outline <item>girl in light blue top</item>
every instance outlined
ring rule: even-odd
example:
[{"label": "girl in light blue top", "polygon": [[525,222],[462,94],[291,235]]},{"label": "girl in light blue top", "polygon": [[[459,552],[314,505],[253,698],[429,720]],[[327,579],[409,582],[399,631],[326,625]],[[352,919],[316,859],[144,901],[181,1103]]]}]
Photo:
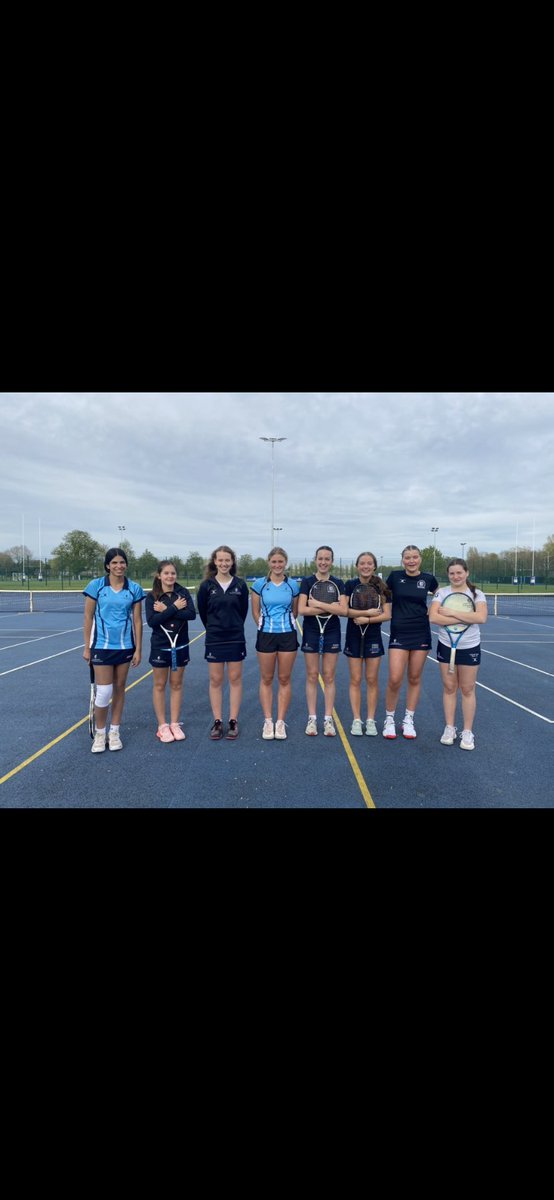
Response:
[{"label": "girl in light blue top", "polygon": [[[252,587],[252,613],[258,629],[256,647],[261,678],[260,687],[260,700],[265,718],[262,734],[263,740],[285,740],[287,736],[285,719],[291,700],[291,676],[298,648],[296,624],[300,586],[297,580],[290,579],[286,573],[288,556],[282,548],[274,547],[268,556],[269,574],[265,577],[256,579]],[[277,661],[279,678],[277,720],[273,723],[273,683]]]}]

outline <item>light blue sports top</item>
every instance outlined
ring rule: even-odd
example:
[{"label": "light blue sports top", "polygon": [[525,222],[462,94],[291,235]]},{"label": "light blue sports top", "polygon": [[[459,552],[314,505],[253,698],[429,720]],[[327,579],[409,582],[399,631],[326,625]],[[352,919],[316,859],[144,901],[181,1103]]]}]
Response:
[{"label": "light blue sports top", "polygon": [[92,648],[106,650],[134,649],[133,622],[133,606],[145,599],[145,593],[139,584],[127,579],[121,592],[114,591],[103,576],[90,582],[82,594],[96,601],[95,617]]},{"label": "light blue sports top", "polygon": [[279,585],[268,581],[266,577],[255,579],[251,589],[260,596],[261,605],[260,618],[258,628],[265,633],[289,633],[296,628],[292,610],[293,599],[300,594],[300,586],[297,580],[289,577]]}]

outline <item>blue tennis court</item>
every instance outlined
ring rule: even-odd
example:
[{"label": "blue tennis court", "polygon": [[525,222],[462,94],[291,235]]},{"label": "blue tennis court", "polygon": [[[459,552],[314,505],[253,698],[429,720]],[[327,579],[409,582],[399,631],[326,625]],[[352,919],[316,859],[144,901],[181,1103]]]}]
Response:
[{"label": "blue tennis court", "polygon": [[439,744],[443,723],[441,677],[433,651],[425,669],[421,701],[416,714],[417,740],[388,742],[381,736],[387,668],[386,655],[381,666],[377,737],[352,738],[347,665],[342,655],[337,670],[337,738],[306,738],[305,672],[300,652],[293,672],[293,694],[286,742],[262,742],[254,622],[247,620],[248,656],[244,665],[244,693],[238,742],[209,742],[211,717],[201,621],[191,624],[191,665],[186,669],[183,719],[188,740],[165,746],[156,741],[149,654],[149,630],[145,630],[142,665],[131,672],[122,726],[123,752],[92,756],[88,728],[88,669],[82,657],[82,594],[24,601],[15,593],[0,595],[0,692],[2,699],[2,748],[0,754],[0,808],[264,808],[279,809],[544,808],[554,806],[551,781],[554,714],[554,596],[502,596],[489,598],[490,618],[482,633],[482,659],[477,688],[476,749],[472,754]]}]

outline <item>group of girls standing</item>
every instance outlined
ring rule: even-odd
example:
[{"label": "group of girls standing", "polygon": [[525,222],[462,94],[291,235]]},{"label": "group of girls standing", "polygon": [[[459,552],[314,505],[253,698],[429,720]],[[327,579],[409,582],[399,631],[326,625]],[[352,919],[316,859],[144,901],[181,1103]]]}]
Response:
[{"label": "group of girls standing", "polygon": [[[463,730],[460,744],[463,749],[474,749],[475,686],[480,657],[480,626],[487,618],[486,596],[472,585],[464,559],[452,559],[448,566],[449,587],[440,589],[434,574],[421,571],[421,553],[415,545],[404,548],[401,569],[392,571],[384,583],[378,574],[376,557],[366,551],[356,561],[357,577],[346,583],[332,575],[333,550],[321,545],[315,553],[315,573],[299,582],[287,574],[287,553],[275,546],[268,556],[268,575],[253,581],[251,597],[246,582],[238,577],[234,550],[224,544],[213,551],[197,595],[197,609],[206,630],[205,653],[209,674],[209,694],[213,717],[210,740],[236,740],[242,695],[242,667],[246,654],[245,623],[251,598],[252,615],[257,627],[256,649],[260,674],[259,696],[264,717],[263,740],[286,740],[286,718],[291,700],[291,677],[298,649],[297,616],[303,619],[301,650],[305,654],[307,715],[306,736],[318,736],[317,705],[319,675],[324,686],[323,736],[337,736],[333,716],[338,658],[341,648],[341,618],[348,618],[344,651],[349,665],[353,736],[376,736],[379,662],[385,653],[381,625],[390,621],[389,663],[383,735],[388,741],[397,738],[395,714],[402,682],[407,674],[406,708],[401,727],[404,738],[416,738],[414,717],[421,690],[423,669],[431,647],[430,620],[440,628],[437,654],[443,682],[443,702],[446,725],[440,742],[451,746],[457,738],[455,715],[458,689],[462,696]],[[98,686],[94,754],[109,749],[121,750],[120,726],[128,667],[140,664],[142,635],[141,600],[146,599],[146,620],[152,631],[150,660],[153,672],[153,705],[158,724],[156,736],[163,743],[185,740],[181,714],[185,668],[189,660],[189,624],[198,615],[191,593],[177,582],[176,566],[169,559],[159,563],[150,594],[126,577],[127,557],[119,547],[106,554],[105,577],[92,581],[85,590],[85,659],[93,663]],[[449,674],[450,642],[443,628],[459,619],[471,627],[458,651],[455,674]],[[360,584],[371,584],[379,593],[380,609],[351,609],[351,597]],[[447,592],[469,593],[474,602],[474,613],[459,614],[441,606]],[[315,581],[335,583],[339,598],[326,603],[310,598]],[[226,729],[222,715],[226,667],[229,690],[229,716]],[[366,718],[362,719],[362,681],[366,681]],[[275,675],[278,679],[276,720],[273,712]],[[321,644],[319,617],[328,616]],[[166,721],[166,692],[169,684],[170,721]],[[107,735],[107,711],[112,703],[112,722]]]}]

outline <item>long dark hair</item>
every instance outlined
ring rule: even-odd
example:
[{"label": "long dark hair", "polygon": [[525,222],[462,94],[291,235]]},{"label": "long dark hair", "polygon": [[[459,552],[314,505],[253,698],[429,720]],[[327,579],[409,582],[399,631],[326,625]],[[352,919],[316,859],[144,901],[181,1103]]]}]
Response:
[{"label": "long dark hair", "polygon": [[[153,581],[152,594],[155,601],[160,599],[160,597],[164,594],[162,587],[161,580],[159,577],[161,571],[167,566],[171,566],[175,567],[173,560],[162,560],[157,567],[156,574]],[[175,590],[178,585],[177,579],[175,582]]]},{"label": "long dark hair", "polygon": [[221,545],[214,550],[205,568],[204,578],[209,579],[214,578],[217,573],[217,567],[215,562],[216,555],[221,552],[229,554],[232,558],[233,562],[230,571],[230,576],[236,576],[237,572],[237,564],[235,552],[228,545]]},{"label": "long dark hair", "polygon": [[[456,565],[460,565],[466,571],[468,571],[467,563],[463,558],[455,557],[450,559],[446,565],[447,574],[451,566]],[[466,585],[471,591],[475,601],[477,587],[470,581],[469,576],[466,581]]]},{"label": "long dark hair", "polygon": [[118,556],[123,558],[128,567],[128,559],[124,550],[120,548],[111,548],[105,553],[104,564],[104,570],[109,573],[110,564],[113,559]]},{"label": "long dark hair", "polygon": [[375,588],[385,600],[389,601],[392,597],[392,593],[377,573],[377,568],[378,562],[376,556],[371,551],[364,551],[359,554],[356,560],[356,566],[357,568],[361,557],[368,556],[372,558],[375,565],[374,570],[368,583]]}]

